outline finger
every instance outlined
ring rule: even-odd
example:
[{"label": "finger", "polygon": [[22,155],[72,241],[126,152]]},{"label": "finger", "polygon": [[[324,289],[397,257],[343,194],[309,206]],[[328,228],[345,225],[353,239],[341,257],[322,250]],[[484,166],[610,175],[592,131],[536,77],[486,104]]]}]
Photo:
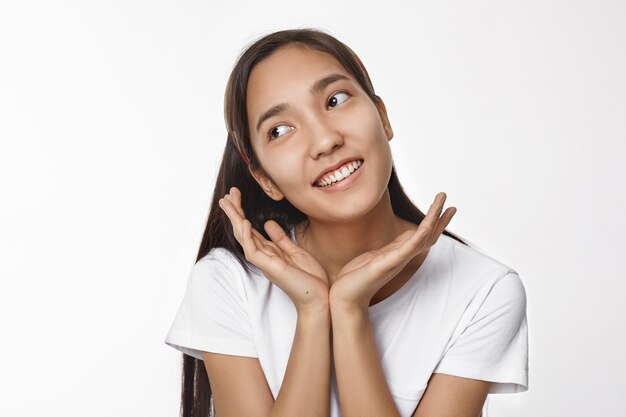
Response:
[{"label": "finger", "polygon": [[250,223],[244,219],[241,223],[241,233],[242,239],[240,242],[244,251],[244,253],[247,259],[252,262],[255,263],[253,260],[255,260],[257,256],[257,248],[253,240],[249,225]]},{"label": "finger", "polygon": [[392,243],[395,244],[395,249],[390,247],[388,249],[394,253],[393,260],[401,262],[410,260],[416,254],[428,246],[433,236],[438,237],[449,223],[456,210],[454,207],[448,208],[440,218],[439,217],[446,199],[446,194],[442,192],[437,194],[435,200],[431,205],[427,214],[420,224],[418,228],[410,233],[405,232],[396,238]]},{"label": "finger", "polygon": [[424,218],[420,223],[419,227],[426,227],[432,229],[433,224],[437,217],[436,214],[438,208],[438,204],[439,194],[435,199],[435,201],[430,205],[429,209]]},{"label": "finger", "polygon": [[[267,243],[267,240],[258,234],[251,225],[250,221],[246,219],[241,223],[244,224],[249,225],[250,231],[250,237],[252,241],[257,249],[258,250],[263,250]],[[264,254],[268,252],[264,250]]]},{"label": "finger", "polygon": [[423,229],[422,233],[427,236],[432,236],[434,230],[435,230],[439,216],[443,207],[447,195],[443,192],[441,192],[436,195],[434,202],[431,205],[426,215],[418,227]]},{"label": "finger", "polygon": [[[225,197],[218,201],[220,206],[224,211],[228,217],[232,225],[233,229],[233,233],[238,242],[241,244],[241,238],[242,222],[246,217],[241,216],[233,204],[232,200]],[[268,242],[258,231],[253,228],[252,230],[252,234],[261,241]]]},{"label": "finger", "polygon": [[237,210],[240,215],[244,218],[246,217],[241,204],[241,194],[240,190],[236,187],[231,187],[230,191],[231,201]]},{"label": "finger", "polygon": [[428,230],[425,228],[417,228],[402,245],[400,249],[404,260],[406,257],[408,261],[418,253],[428,246],[427,245],[429,234]]},{"label": "finger", "polygon": [[231,187],[229,191],[229,193],[225,194],[223,198],[227,201],[231,202],[234,208],[237,212],[242,218],[245,218],[245,214],[244,214],[241,208],[240,198],[238,202],[236,198],[234,195],[234,191],[237,187]]},{"label": "finger", "polygon": [[447,197],[446,193],[442,192],[441,192],[436,195],[434,202],[432,203],[428,213],[430,215],[432,211],[432,218],[436,221],[440,216],[445,202]]},{"label": "finger", "polygon": [[[250,221],[242,217],[235,207],[232,198],[230,200],[222,199],[220,203],[229,217],[233,226],[233,231],[238,242],[243,246],[242,241],[242,234],[241,234],[243,222],[244,220],[248,222]],[[273,246],[273,244],[266,239],[260,232],[250,226],[251,228],[251,237],[257,248],[262,248],[266,246]]]},{"label": "finger", "polygon": [[[407,238],[403,238],[403,234],[395,241],[399,241],[401,245],[399,251],[403,257],[411,258],[424,249],[429,246],[433,235],[439,236],[441,233],[438,228],[442,224],[437,219],[442,208],[446,197],[444,193],[439,193],[436,197],[427,214],[419,225]],[[453,214],[447,210],[441,218],[448,221],[443,223],[443,229],[449,222],[448,215]],[[436,213],[437,217],[434,217]]]},{"label": "finger", "polygon": [[456,207],[449,207],[443,214],[440,219],[435,232],[435,235],[437,239],[443,232],[450,222],[453,217],[456,213],[457,210]]},{"label": "finger", "polygon": [[398,247],[392,248],[387,248],[380,253],[372,260],[371,265],[377,270],[382,271],[386,274],[388,274],[401,269],[414,257],[414,245],[410,243],[411,238]]},{"label": "finger", "polygon": [[[227,194],[228,201],[230,201],[235,209],[242,219],[246,218],[241,202],[241,194],[240,190],[236,187],[231,187],[229,195]],[[262,234],[254,228],[250,231],[261,240],[266,241]]]},{"label": "finger", "polygon": [[244,218],[237,210],[232,201],[228,196],[228,195],[218,201],[219,204],[234,225],[240,228],[241,225],[239,224]]},{"label": "finger", "polygon": [[230,201],[225,198],[223,198],[218,201],[219,205],[225,213],[229,219],[233,228],[234,234],[238,241],[240,241],[241,233],[241,221],[243,220],[237,212]]},{"label": "finger", "polygon": [[417,248],[421,242],[425,240],[425,228],[417,228],[406,231],[402,233],[391,242],[382,249],[385,251],[396,251],[402,247],[406,247]]},{"label": "finger", "polygon": [[259,249],[264,245],[252,234],[252,230],[251,223],[245,218],[241,223],[241,227],[242,241],[241,243],[247,258],[252,261],[254,258],[256,261],[259,255],[266,255],[265,252]]},{"label": "finger", "polygon": [[423,234],[423,229],[417,229],[404,232],[391,242],[383,247],[380,251],[381,259],[379,259],[381,265],[386,268],[393,268],[397,265],[403,265],[411,259],[415,254],[416,248],[422,246],[425,239],[420,236]]},{"label": "finger", "polygon": [[274,243],[281,249],[285,252],[291,254],[302,249],[302,248],[295,244],[276,221],[272,220],[265,221],[264,227],[269,236]]},{"label": "finger", "polygon": [[[273,262],[270,256],[277,255],[268,251],[263,245],[257,246],[254,244],[251,231],[252,227],[250,222],[247,220],[242,221],[242,233],[244,237],[244,244],[242,245],[247,259],[254,264],[263,270],[267,270],[271,273],[277,273],[275,259]],[[282,259],[282,258],[278,253],[278,258]]]},{"label": "finger", "polygon": [[[250,226],[252,231],[252,237],[258,249],[263,251],[266,255],[271,256],[279,256],[284,259],[284,253],[275,243],[270,240],[268,240],[260,233]],[[250,221],[246,220],[248,223]]]}]

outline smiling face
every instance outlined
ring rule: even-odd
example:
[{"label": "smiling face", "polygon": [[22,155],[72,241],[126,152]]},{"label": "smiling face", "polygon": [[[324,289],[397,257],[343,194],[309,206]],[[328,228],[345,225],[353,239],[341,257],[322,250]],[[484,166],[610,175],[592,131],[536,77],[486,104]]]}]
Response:
[{"label": "smiling face", "polygon": [[[265,173],[250,171],[269,197],[277,201],[284,198],[309,217],[324,221],[341,222],[357,219],[374,208],[380,201],[387,188],[393,163],[388,141],[394,136],[383,104],[375,105],[352,75],[330,54],[298,45],[282,46],[254,67],[248,80],[247,99],[248,126],[252,148]],[[314,184],[321,174],[344,160],[361,160],[363,164],[348,177],[327,188],[318,187]]]}]

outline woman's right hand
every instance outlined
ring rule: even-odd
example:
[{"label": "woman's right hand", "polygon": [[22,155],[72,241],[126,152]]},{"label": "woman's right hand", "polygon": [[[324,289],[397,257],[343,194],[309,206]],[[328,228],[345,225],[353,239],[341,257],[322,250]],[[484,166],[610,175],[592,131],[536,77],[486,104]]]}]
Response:
[{"label": "woman's right hand", "polygon": [[328,297],[330,286],[327,274],[317,260],[309,253],[293,242],[278,223],[272,220],[265,222],[264,228],[272,241],[265,239],[262,234],[252,228],[250,221],[246,219],[241,204],[241,194],[238,188],[232,187],[229,194],[220,199],[218,203],[228,217],[233,227],[234,236],[241,245],[243,249],[247,260],[262,270],[266,277],[279,287],[290,297],[298,312],[309,311],[314,313],[329,310]]}]

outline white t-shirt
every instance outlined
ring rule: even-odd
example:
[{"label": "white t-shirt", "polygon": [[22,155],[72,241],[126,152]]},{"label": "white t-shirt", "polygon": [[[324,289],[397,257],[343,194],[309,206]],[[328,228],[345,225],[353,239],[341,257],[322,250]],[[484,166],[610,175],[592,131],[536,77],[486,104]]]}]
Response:
[{"label": "white t-shirt", "polygon": [[[389,297],[369,307],[369,315],[387,383],[401,416],[410,417],[422,396],[432,373],[440,373],[495,382],[488,393],[513,393],[526,391],[528,387],[528,345],[525,288],[517,272],[474,248],[466,246],[445,235],[441,235],[418,270],[405,284]],[[274,398],[278,396],[293,343],[297,314],[291,299],[256,267],[254,273],[248,274],[237,261],[233,254],[224,248],[214,248],[194,265],[188,280],[185,295],[165,340],[168,345],[198,359],[203,351],[258,358]],[[331,417],[340,417],[334,363],[331,363]]]}]

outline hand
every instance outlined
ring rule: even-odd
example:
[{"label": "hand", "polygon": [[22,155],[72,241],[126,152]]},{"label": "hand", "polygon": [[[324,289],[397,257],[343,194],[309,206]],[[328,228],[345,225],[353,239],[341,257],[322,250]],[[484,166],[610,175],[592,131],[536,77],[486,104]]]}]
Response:
[{"label": "hand", "polygon": [[262,270],[267,278],[282,289],[292,300],[298,312],[305,310],[316,312],[328,309],[328,294],[330,285],[326,272],[316,259],[306,251],[291,240],[278,223],[272,220],[266,221],[263,227],[272,240],[268,241],[261,233],[252,228],[250,221],[246,219],[241,204],[241,193],[236,187],[232,187],[229,194],[217,201],[228,217],[233,227],[233,233],[243,249],[247,260]]},{"label": "hand", "polygon": [[329,292],[329,302],[331,308],[366,311],[373,296],[389,281],[401,271],[412,258],[434,245],[456,212],[456,207],[450,207],[440,216],[447,195],[442,192],[437,195],[426,216],[420,223],[417,229],[404,232],[393,241],[381,248],[364,253],[358,256],[345,265],[340,271]]}]

